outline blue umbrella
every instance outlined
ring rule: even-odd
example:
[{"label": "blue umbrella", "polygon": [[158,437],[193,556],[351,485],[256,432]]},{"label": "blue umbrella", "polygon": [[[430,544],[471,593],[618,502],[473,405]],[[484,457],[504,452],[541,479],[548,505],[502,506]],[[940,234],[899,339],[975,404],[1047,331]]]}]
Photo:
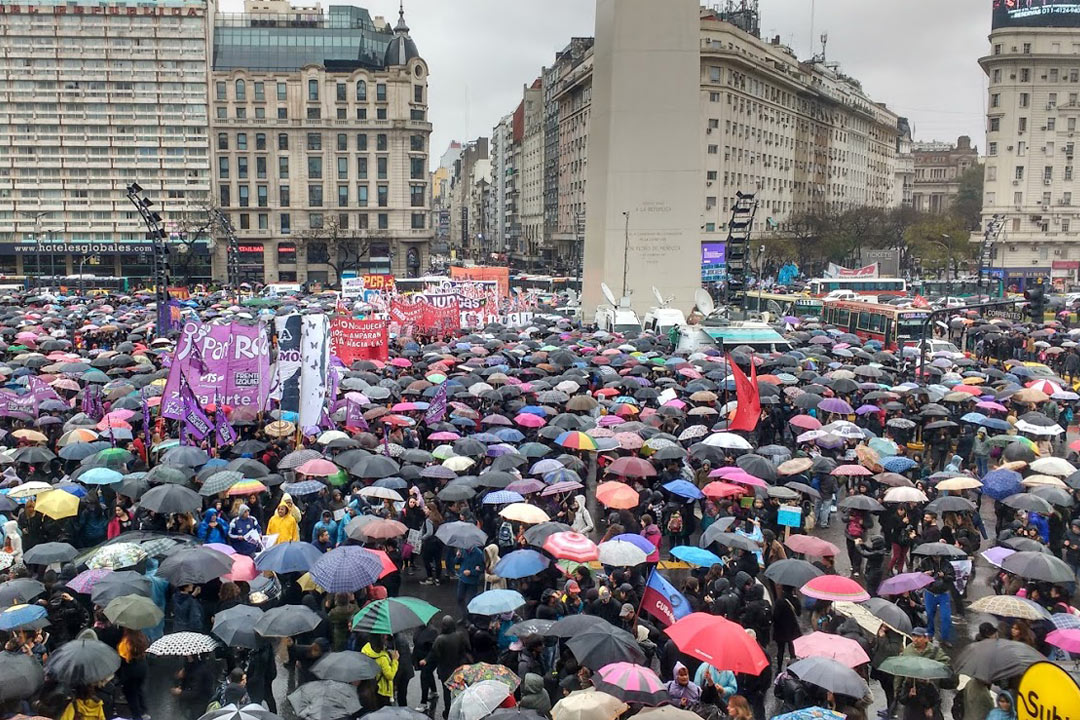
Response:
[{"label": "blue umbrella", "polygon": [[[581,482],[581,477],[574,471],[564,467],[559,467],[543,474],[543,479],[547,484],[552,485],[559,482]],[[542,463],[548,461],[539,461]]]},{"label": "blue umbrella", "polygon": [[547,413],[542,407],[538,406],[524,406],[519,410],[519,414],[530,414],[537,415],[541,417],[546,417]]},{"label": "blue umbrella", "polygon": [[892,457],[882,460],[882,466],[887,472],[901,473],[905,472],[918,465],[914,461],[909,458],[901,456]]},{"label": "blue umbrella", "polygon": [[312,564],[309,571],[313,581],[328,592],[354,592],[374,584],[378,580],[382,570],[382,562],[378,556],[358,546],[341,546],[326,553]]},{"label": "blue umbrella", "polygon": [[983,485],[981,492],[997,500],[1002,500],[1023,490],[1021,483],[1022,477],[1020,473],[1007,469],[998,469],[989,472],[982,479]]},{"label": "blue umbrella", "polygon": [[520,549],[512,552],[501,558],[495,567],[495,574],[505,579],[519,579],[533,576],[543,571],[551,563],[547,558],[537,551],[529,549]]},{"label": "blue umbrella", "polygon": [[612,540],[618,540],[628,542],[634,545],[648,554],[654,553],[656,549],[649,540],[640,535],[631,533],[623,533],[610,538]]},{"label": "blue umbrella", "polygon": [[664,488],[675,495],[691,500],[699,500],[705,497],[703,493],[692,483],[683,479],[678,479],[669,482],[663,485]]},{"label": "blue umbrella", "polygon": [[816,707],[803,708],[781,715],[773,717],[772,720],[843,720],[846,716],[838,712],[824,708]]},{"label": "blue umbrella", "polygon": [[984,418],[979,424],[984,427],[1000,431],[1007,432],[1012,427],[1008,421],[1000,418]]},{"label": "blue umbrella", "polygon": [[9,631],[18,629],[32,624],[46,617],[47,611],[43,606],[37,605],[17,605],[4,610],[0,615],[0,630]]},{"label": "blue umbrella", "polygon": [[524,497],[520,494],[514,491],[502,490],[490,492],[483,497],[483,504],[507,504],[519,502],[524,502]]},{"label": "blue umbrella", "polygon": [[721,563],[721,558],[710,551],[702,548],[690,546],[678,546],[670,549],[671,555],[681,560],[690,564],[705,567],[711,567],[712,565]]},{"label": "blue umbrella", "polygon": [[95,485],[103,485],[116,483],[122,480],[123,474],[110,468],[102,467],[94,467],[79,475],[79,481],[83,483]]},{"label": "blue umbrella", "polygon": [[56,489],[61,490],[79,498],[86,497],[87,493],[86,489],[77,483],[71,482],[61,483],[55,486]]},{"label": "blue umbrella", "polygon": [[525,435],[515,428],[504,427],[496,430],[492,433],[496,436],[503,442],[519,442],[523,440]]},{"label": "blue umbrella", "polygon": [[484,432],[480,433],[476,433],[470,436],[471,438],[483,443],[490,444],[498,443],[502,441],[500,437],[493,433]]},{"label": "blue umbrella", "polygon": [[455,416],[450,420],[451,424],[455,426],[471,428],[471,427],[475,427],[476,423],[472,420],[468,418]]},{"label": "blue umbrella", "polygon": [[304,481],[291,483],[283,483],[281,487],[284,493],[287,493],[293,496],[302,496],[316,493],[327,487],[323,482],[314,480],[308,480]]},{"label": "blue umbrella", "polygon": [[960,418],[960,421],[978,424],[982,424],[987,419],[986,416],[981,413],[975,412],[968,412]]},{"label": "blue umbrella", "polygon": [[525,605],[526,601],[518,591],[505,589],[494,589],[479,594],[470,601],[467,608],[470,614],[490,616],[513,611]]},{"label": "blue umbrella", "polygon": [[307,572],[315,561],[322,557],[323,553],[312,544],[305,542],[290,542],[275,545],[258,555],[255,559],[255,566],[260,571],[269,571],[280,573]]}]

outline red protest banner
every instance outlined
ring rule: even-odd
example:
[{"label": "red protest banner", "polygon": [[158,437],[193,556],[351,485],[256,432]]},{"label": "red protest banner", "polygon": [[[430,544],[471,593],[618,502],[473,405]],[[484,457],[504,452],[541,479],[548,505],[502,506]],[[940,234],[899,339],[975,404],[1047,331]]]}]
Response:
[{"label": "red protest banner", "polygon": [[426,332],[445,332],[461,326],[460,305],[456,299],[451,302],[437,306],[428,302],[423,305],[423,310],[419,325],[420,329]]},{"label": "red protest banner", "polygon": [[386,320],[360,320],[343,317],[335,317],[331,320],[330,335],[331,350],[346,366],[358,360],[375,360],[386,361],[388,357],[388,333]]},{"label": "red protest banner", "polygon": [[399,323],[403,326],[414,326],[420,323],[424,307],[424,303],[416,302],[399,297],[394,297],[390,304],[389,312],[391,319]]}]

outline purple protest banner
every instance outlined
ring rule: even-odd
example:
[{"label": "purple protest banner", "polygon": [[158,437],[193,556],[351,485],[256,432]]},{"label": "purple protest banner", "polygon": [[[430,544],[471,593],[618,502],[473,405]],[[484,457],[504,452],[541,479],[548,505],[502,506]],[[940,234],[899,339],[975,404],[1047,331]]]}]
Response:
[{"label": "purple protest banner", "polygon": [[448,394],[446,381],[440,384],[440,385],[427,410],[424,417],[425,424],[430,425],[434,423],[439,422],[444,418],[447,410]]},{"label": "purple protest banner", "polygon": [[205,439],[213,429],[213,424],[200,407],[198,400],[194,395],[186,383],[181,387],[182,424],[185,435],[191,435],[198,441]]},{"label": "purple protest banner", "polygon": [[363,410],[361,405],[351,400],[346,400],[346,416],[345,425],[349,427],[354,427],[367,431],[369,428],[367,421],[363,416]]},{"label": "purple protest banner", "polygon": [[148,403],[149,397],[144,390],[141,395],[143,426],[143,440],[147,450],[151,447],[152,443],[151,416],[151,410]]}]

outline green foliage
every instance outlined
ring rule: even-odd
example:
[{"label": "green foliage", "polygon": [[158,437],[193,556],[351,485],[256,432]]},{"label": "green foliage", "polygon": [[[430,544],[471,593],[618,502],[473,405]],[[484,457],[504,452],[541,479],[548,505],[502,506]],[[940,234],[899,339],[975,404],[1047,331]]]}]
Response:
[{"label": "green foliage", "polygon": [[984,177],[984,167],[980,165],[974,165],[962,174],[959,180],[960,184],[959,191],[953,203],[952,214],[962,221],[968,230],[974,230],[978,228],[981,220]]}]

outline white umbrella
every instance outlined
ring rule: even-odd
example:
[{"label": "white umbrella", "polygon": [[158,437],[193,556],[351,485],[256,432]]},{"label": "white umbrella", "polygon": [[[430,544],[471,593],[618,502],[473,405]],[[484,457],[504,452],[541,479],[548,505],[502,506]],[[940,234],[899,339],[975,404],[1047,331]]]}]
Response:
[{"label": "white umbrella", "polygon": [[632,543],[622,540],[610,540],[599,544],[599,562],[604,565],[623,567],[633,567],[646,561],[647,555],[643,550]]},{"label": "white umbrella", "polygon": [[30,481],[14,487],[8,494],[8,497],[15,499],[28,499],[44,492],[54,489],[49,483],[38,481]]},{"label": "white umbrella", "polygon": [[1048,426],[1039,426],[1020,419],[1015,426],[1016,432],[1024,433],[1044,437],[1055,436],[1065,431],[1061,426],[1056,424]]},{"label": "white umbrella", "polygon": [[213,652],[221,645],[215,638],[201,633],[189,632],[178,632],[163,636],[150,645],[146,652],[153,655],[170,656],[185,656]]},{"label": "white umbrella", "polygon": [[906,502],[921,503],[925,503],[930,501],[924,492],[914,487],[893,487],[886,492],[883,500],[887,503],[902,503]]},{"label": "white umbrella", "polygon": [[1056,457],[1044,457],[1036,460],[1029,465],[1029,468],[1036,473],[1060,477],[1066,477],[1077,471],[1077,468],[1065,459]]},{"label": "white umbrella", "polygon": [[480,720],[490,714],[500,706],[512,692],[511,688],[503,682],[496,680],[485,680],[470,685],[452,702],[449,712],[449,720]]},{"label": "white umbrella", "polygon": [[359,494],[363,496],[385,500],[390,500],[396,502],[403,502],[404,500],[398,492],[390,488],[378,486],[368,486],[360,490]]},{"label": "white umbrella", "polygon": [[714,447],[735,450],[749,450],[753,449],[752,444],[740,436],[729,432],[721,432],[712,434],[705,438],[703,444]]}]

